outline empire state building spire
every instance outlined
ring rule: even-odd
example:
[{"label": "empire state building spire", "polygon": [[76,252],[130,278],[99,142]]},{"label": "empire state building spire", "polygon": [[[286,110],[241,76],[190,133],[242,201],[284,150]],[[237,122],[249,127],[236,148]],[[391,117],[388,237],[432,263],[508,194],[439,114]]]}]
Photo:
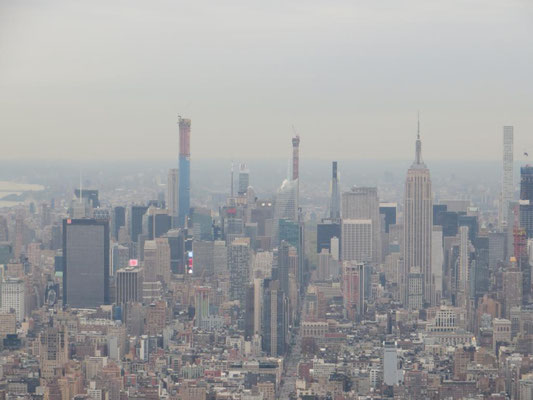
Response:
[{"label": "empire state building spire", "polygon": [[418,116],[417,133],[417,137],[415,151],[415,160],[412,167],[425,167],[425,165],[422,160],[421,151],[420,127],[420,122],[419,115]]}]

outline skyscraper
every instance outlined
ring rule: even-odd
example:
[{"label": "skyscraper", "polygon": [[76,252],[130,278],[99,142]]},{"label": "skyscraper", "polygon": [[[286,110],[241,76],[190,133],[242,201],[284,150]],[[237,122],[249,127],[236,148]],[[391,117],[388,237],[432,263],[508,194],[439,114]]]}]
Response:
[{"label": "skyscraper", "polygon": [[432,205],[432,194],[430,174],[428,169],[422,159],[419,127],[416,143],[415,160],[408,171],[405,185],[404,204],[404,259],[406,272],[410,273],[413,268],[420,268],[420,273],[423,277],[422,287],[423,299],[424,303],[430,304],[432,296],[431,284],[432,280],[431,271],[431,258],[432,218],[433,214]]},{"label": "skyscraper", "polygon": [[16,316],[16,320],[19,322],[23,321],[25,317],[25,285],[22,279],[9,277],[0,283],[0,312],[5,313],[9,313],[13,310]]},{"label": "skyscraper", "polygon": [[292,160],[292,180],[298,180],[299,178],[299,150],[300,138],[298,134],[297,136],[293,137],[292,140],[293,151]]},{"label": "skyscraper", "polygon": [[[381,220],[379,210],[379,199],[376,187],[353,187],[350,191],[342,193],[342,207],[341,212],[343,220],[370,220],[371,224],[370,236],[368,239],[371,245],[371,260],[361,259],[356,261],[369,261],[380,262],[381,258]],[[349,238],[342,237],[342,243],[349,245]],[[359,241],[364,239],[357,237]]]},{"label": "skyscraper", "polygon": [[184,226],[186,218],[189,214],[190,202],[190,138],[191,120],[179,117],[179,213],[178,222],[179,226]]},{"label": "skyscraper", "polygon": [[107,221],[91,219],[63,219],[63,304],[76,308],[95,308],[104,304],[109,304],[109,226]]},{"label": "skyscraper", "polygon": [[244,163],[241,163],[239,168],[238,185],[238,194],[242,196],[246,194],[249,184],[249,171]]},{"label": "skyscraper", "polygon": [[339,191],[338,180],[337,161],[333,161],[332,166],[332,173],[331,190],[330,213],[330,220],[336,220],[340,219],[340,195]]},{"label": "skyscraper", "polygon": [[432,305],[436,306],[440,305],[441,300],[442,296],[443,286],[443,267],[444,261],[443,238],[443,232],[441,226],[435,225],[437,226],[433,226],[432,241],[432,251],[431,255],[432,259],[432,271],[434,288],[432,301],[431,302]]},{"label": "skyscraper", "polygon": [[167,205],[169,213],[171,220],[172,228],[176,228],[178,224],[179,210],[179,169],[169,169],[168,175],[167,188]]},{"label": "skyscraper", "polygon": [[227,247],[228,251],[227,261],[230,274],[230,300],[239,300],[241,305],[244,306],[246,294],[246,288],[249,282],[249,275],[251,259],[249,241],[245,238],[240,238],[235,240]]},{"label": "skyscraper", "polygon": [[459,229],[459,259],[457,275],[457,290],[456,305],[460,307],[466,308],[467,306],[470,295],[469,290],[470,286],[469,277],[470,255],[470,249],[468,235],[470,229],[466,226],[461,226]]},{"label": "skyscraper", "polygon": [[341,234],[342,242],[341,248],[342,252],[342,260],[345,261],[368,262],[372,261],[373,246],[372,241],[372,220],[368,219],[342,219],[342,230]]},{"label": "skyscraper", "polygon": [[204,322],[209,316],[210,312],[209,310],[210,304],[210,287],[203,286],[195,287],[195,316],[194,325],[197,327],[203,328]]},{"label": "skyscraper", "polygon": [[142,232],[142,225],[143,217],[146,212],[148,208],[147,206],[138,206],[132,205],[130,211],[129,221],[130,233],[131,242],[135,243],[137,242],[139,234],[143,233]]},{"label": "skyscraper", "polygon": [[41,378],[50,379],[61,376],[63,366],[68,360],[69,339],[66,327],[47,327],[44,331],[40,333],[38,342],[39,348],[39,357]]},{"label": "skyscraper", "polygon": [[117,271],[116,276],[116,297],[115,302],[118,304],[124,304],[130,302],[140,302],[142,299],[142,284],[143,278],[141,269],[134,267],[126,267]]},{"label": "skyscraper", "polygon": [[528,238],[533,238],[533,166],[528,165],[521,167],[520,201],[520,226],[525,229]]},{"label": "skyscraper", "polygon": [[113,233],[115,240],[118,240],[119,235],[119,231],[121,227],[125,226],[126,218],[126,211],[125,207],[122,206],[118,206],[114,208],[113,219]]},{"label": "skyscraper", "polygon": [[275,280],[265,279],[263,288],[262,321],[262,348],[269,356],[277,356],[284,355],[287,350],[288,322],[288,303],[287,296],[280,288],[279,281]]},{"label": "skyscraper", "polygon": [[355,263],[347,261],[343,263],[342,278],[342,291],[345,311],[348,319],[354,321],[364,313],[364,263]]},{"label": "skyscraper", "polygon": [[503,227],[507,225],[508,221],[508,214],[509,204],[513,199],[514,186],[513,181],[513,161],[514,143],[513,145],[514,137],[514,130],[513,126],[503,126],[503,165],[502,188],[501,198],[500,221],[500,226]]}]

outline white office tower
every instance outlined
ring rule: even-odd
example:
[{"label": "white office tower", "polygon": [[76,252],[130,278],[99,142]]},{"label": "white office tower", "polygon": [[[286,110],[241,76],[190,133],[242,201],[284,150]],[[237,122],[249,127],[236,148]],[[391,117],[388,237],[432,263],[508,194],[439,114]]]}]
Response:
[{"label": "white office tower", "polygon": [[432,239],[431,259],[432,277],[432,290],[433,296],[431,304],[433,306],[439,306],[442,298],[443,280],[443,267],[444,261],[443,238],[442,226],[433,226]]},{"label": "white office tower", "polygon": [[383,367],[384,375],[384,384],[390,386],[398,385],[399,381],[398,360],[396,343],[391,341],[385,341],[384,344]]},{"label": "white office tower", "polygon": [[372,225],[371,229],[372,253],[371,261],[378,263],[381,261],[381,219],[379,211],[379,199],[376,187],[353,187],[351,191],[342,193],[342,205],[341,209],[342,219],[363,220],[370,220]]},{"label": "white office tower", "polygon": [[513,199],[514,190],[513,179],[513,168],[514,138],[514,130],[513,126],[503,126],[503,167],[501,200],[500,215],[500,227],[505,227],[508,223],[508,216],[509,204]]},{"label": "white office tower", "polygon": [[168,173],[167,192],[167,201],[168,213],[171,218],[173,228],[177,226],[178,222],[179,208],[179,169],[170,169]]},{"label": "white office tower", "polygon": [[409,274],[413,268],[419,268],[423,278],[422,285],[423,303],[430,304],[433,297],[431,290],[431,282],[432,278],[431,269],[432,226],[433,226],[432,194],[430,174],[429,170],[422,160],[421,153],[421,144],[420,135],[418,132],[416,144],[415,160],[408,171],[405,185],[404,204],[404,260],[406,272]]},{"label": "white office tower", "polygon": [[342,257],[342,261],[371,262],[373,253],[372,250],[372,221],[369,219],[343,219],[341,229],[342,247],[341,245]]},{"label": "white office tower", "polygon": [[457,275],[457,306],[459,307],[466,308],[468,303],[469,293],[469,258],[470,249],[468,235],[470,229],[466,226],[459,226],[459,263]]},{"label": "white office tower", "polygon": [[253,260],[252,274],[252,278],[259,278],[263,279],[270,278],[272,274],[272,270],[274,257],[273,256],[273,252],[267,251],[259,251],[254,255]]},{"label": "white office tower", "polygon": [[5,313],[9,313],[14,312],[16,316],[16,320],[19,322],[23,321],[25,317],[25,287],[23,279],[13,278],[8,278],[0,283],[0,312]]},{"label": "white office tower", "polygon": [[340,252],[339,248],[340,243],[339,238],[335,237],[332,237],[330,241],[330,252],[333,260],[338,261],[339,261],[340,257]]}]

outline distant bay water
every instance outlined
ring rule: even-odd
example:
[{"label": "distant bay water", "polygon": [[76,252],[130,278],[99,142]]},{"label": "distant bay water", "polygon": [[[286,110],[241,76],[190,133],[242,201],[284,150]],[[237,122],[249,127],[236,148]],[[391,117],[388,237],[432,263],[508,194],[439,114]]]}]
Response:
[{"label": "distant bay water", "polygon": [[10,207],[15,206],[24,202],[25,201],[15,201],[8,199],[4,200],[6,196],[15,195],[19,196],[27,192],[36,191],[40,191],[44,190],[44,186],[37,184],[31,184],[14,182],[6,181],[0,181],[0,207]]}]

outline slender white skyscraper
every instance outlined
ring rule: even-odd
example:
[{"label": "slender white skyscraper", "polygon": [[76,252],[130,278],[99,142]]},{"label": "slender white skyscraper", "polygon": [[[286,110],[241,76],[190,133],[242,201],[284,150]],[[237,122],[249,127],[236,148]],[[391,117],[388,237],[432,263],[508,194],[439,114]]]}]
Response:
[{"label": "slender white skyscraper", "polygon": [[178,227],[179,203],[179,169],[170,169],[168,173],[167,192],[167,205],[172,222],[173,227]]},{"label": "slender white skyscraper", "polygon": [[429,170],[423,162],[421,154],[421,145],[419,123],[416,144],[415,160],[409,169],[407,173],[404,198],[404,254],[405,270],[407,274],[418,268],[423,276],[422,289],[424,303],[431,304],[432,294],[431,289],[432,285],[431,262],[432,228],[433,223],[432,202],[432,192],[430,174]]},{"label": "slender white skyscraper", "polygon": [[513,126],[503,126],[503,164],[502,187],[501,199],[500,218],[500,226],[505,227],[508,222],[508,214],[509,204],[513,199],[514,188],[513,181],[513,172],[514,130]]},{"label": "slender white skyscraper", "polygon": [[330,219],[335,220],[340,219],[340,197],[338,181],[337,161],[333,161],[332,166],[332,174],[331,189],[330,212]]}]

